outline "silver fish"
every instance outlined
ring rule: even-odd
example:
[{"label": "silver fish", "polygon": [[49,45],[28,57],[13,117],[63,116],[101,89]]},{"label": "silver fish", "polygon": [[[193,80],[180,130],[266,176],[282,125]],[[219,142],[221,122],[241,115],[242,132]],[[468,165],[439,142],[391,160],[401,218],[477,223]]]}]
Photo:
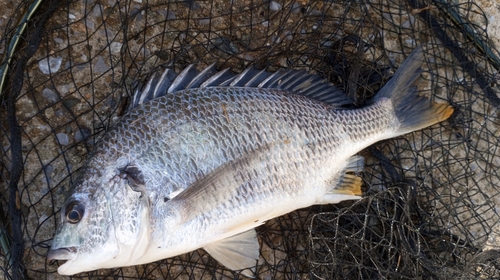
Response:
[{"label": "silver fish", "polygon": [[202,248],[226,267],[252,277],[259,254],[259,246],[254,228],[275,217],[312,205],[359,199],[361,194],[361,179],[355,174],[363,169],[363,158],[355,154],[375,142],[421,129],[447,119],[454,110],[446,103],[437,104],[418,95],[412,85],[421,73],[422,50],[417,48],[367,107],[356,109],[344,109],[350,100],[340,91],[317,76],[301,71],[279,71],[273,74],[251,68],[238,75],[226,71],[216,72],[214,65],[200,72],[190,66],[177,76],[172,70],[165,71],[161,77],[154,77],[134,97],[130,110],[96,145],[61,211],[60,223],[47,256],[49,260],[67,260],[58,269],[58,274],[69,275],[97,269],[144,264]]}]

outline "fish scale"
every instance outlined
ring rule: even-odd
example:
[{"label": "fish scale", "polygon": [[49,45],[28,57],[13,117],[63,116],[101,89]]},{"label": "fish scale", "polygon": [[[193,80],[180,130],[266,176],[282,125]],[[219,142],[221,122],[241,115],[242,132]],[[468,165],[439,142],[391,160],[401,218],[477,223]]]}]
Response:
[{"label": "fish scale", "polygon": [[[173,173],[178,174],[189,171],[194,173],[207,172],[224,162],[232,160],[256,148],[260,143],[256,135],[259,135],[267,141],[274,141],[278,139],[285,139],[290,132],[289,123],[293,120],[298,121],[297,117],[293,115],[291,110],[279,110],[279,104],[284,100],[277,100],[272,103],[263,102],[261,106],[246,106],[246,102],[243,98],[232,103],[227,102],[225,114],[222,109],[203,116],[203,122],[212,122],[216,127],[211,126],[213,130],[207,130],[211,133],[204,133],[203,139],[209,142],[202,142],[193,136],[201,135],[198,130],[206,130],[203,124],[195,114],[185,117],[189,121],[187,126],[183,126],[180,122],[174,121],[178,126],[163,126],[157,134],[162,135],[165,141],[152,139],[146,140],[155,144],[156,149],[160,149],[169,154],[170,158],[164,160],[168,162],[187,162],[186,157],[197,157],[192,160],[203,160],[204,146],[222,149],[226,153],[214,153],[210,151],[207,156],[220,159],[214,161],[213,165],[200,170],[177,170]],[[318,142],[332,142],[321,138],[336,134],[327,133],[328,126],[324,124],[319,125],[318,120],[311,117],[315,114],[310,113],[308,117],[300,116],[302,121],[296,126],[307,128],[308,138],[314,138]],[[172,139],[181,137],[181,142],[193,150],[200,150],[201,153],[189,153],[189,151],[174,151],[171,144],[180,141]],[[176,116],[171,116],[154,108],[143,108],[149,111],[151,116],[164,116],[166,120],[171,118],[175,120]],[[212,88],[207,92],[217,100],[224,100],[223,95],[217,92],[228,88]],[[261,96],[251,95],[243,90],[241,96],[253,101],[266,98],[263,92],[258,94]],[[310,108],[304,106],[301,110],[326,110],[325,106],[313,102],[307,104]],[[136,149],[148,150],[148,143],[135,143]],[[330,116],[330,131],[334,129],[334,116]],[[130,129],[130,124],[125,122],[119,129]],[[141,158],[156,157],[152,152],[141,156]],[[171,103],[171,107],[183,107],[187,104]],[[230,94],[234,97],[241,95],[233,91],[224,93]],[[195,93],[188,90],[183,93],[192,97]],[[287,128],[280,130],[280,118]],[[248,123],[255,123],[252,130],[248,130]],[[161,158],[156,158],[155,163],[159,162]],[[184,182],[188,185],[193,182]],[[270,93],[271,97],[276,93]],[[147,118],[143,121],[148,123]],[[268,107],[273,109],[267,111]]]},{"label": "fish scale", "polygon": [[252,276],[259,256],[259,245],[254,228],[270,219],[310,205],[360,199],[362,179],[356,175],[362,170],[363,158],[355,154],[375,142],[414,131],[447,119],[454,110],[447,104],[437,104],[418,96],[412,85],[419,76],[422,52],[418,48],[401,66],[392,78],[366,107],[355,109],[343,108],[351,101],[346,95],[317,76],[303,71],[284,70],[274,73],[249,68],[239,75],[225,70],[217,72],[214,64],[199,73],[192,65],[178,75],[167,69],[159,79],[155,76],[135,93],[127,113],[99,140],[80,174],[61,212],[60,222],[47,257],[51,260],[67,260],[58,269],[58,273],[68,275],[96,269],[143,264],[202,248],[229,269],[240,270],[243,275]]},{"label": "fish scale", "polygon": [[[184,166],[183,170],[174,170],[175,174],[186,173],[185,178],[193,178],[177,184],[188,186],[195,181],[194,174],[189,176],[188,172],[197,172],[210,173],[221,162],[228,162],[258,148],[255,137],[249,139],[245,136],[254,135],[267,131],[266,138],[266,143],[273,143],[291,138],[289,135],[299,135],[289,144],[285,144],[280,146],[294,146],[289,149],[278,148],[261,161],[266,163],[264,170],[258,170],[263,173],[251,176],[247,174],[247,178],[265,178],[264,174],[274,174],[274,182],[279,182],[279,178],[284,178],[283,173],[289,175],[286,182],[280,184],[264,183],[267,181],[253,182],[253,192],[262,194],[269,199],[276,197],[279,201],[288,196],[293,200],[306,194],[295,192],[295,185],[304,185],[294,174],[301,177],[309,175],[315,177],[313,170],[321,173],[333,158],[345,158],[338,148],[353,140],[360,140],[358,131],[365,129],[364,135],[373,134],[377,131],[386,131],[388,127],[372,126],[372,131],[368,131],[365,124],[369,119],[362,118],[370,108],[354,112],[350,111],[332,113],[327,106],[318,103],[312,100],[301,100],[301,109],[308,114],[299,118],[284,110],[280,110],[280,104],[292,102],[295,96],[283,95],[276,101],[276,94],[271,90],[262,90],[251,95],[245,91],[231,90],[230,92],[225,88],[211,88],[202,94],[214,96],[216,100],[226,101],[224,94],[230,94],[237,99],[234,103],[226,103],[227,117],[221,111],[203,118],[217,118],[220,127],[227,127],[231,131],[237,131],[241,137],[232,145],[223,140],[233,136],[215,130],[211,138],[213,147],[223,147],[225,151],[230,150],[233,157],[225,157],[220,153],[208,153],[213,157],[221,157],[211,166],[199,166],[199,171]],[[220,198],[220,188],[210,189],[205,185],[206,195],[200,196],[208,205],[211,197],[216,201],[244,201],[239,195],[234,195]],[[259,119],[259,130],[250,132],[240,130],[247,127],[248,119],[240,118],[240,112],[253,112],[249,114]],[[181,157],[199,155],[199,153],[180,154],[172,150],[167,162],[179,162]],[[266,100],[258,110],[253,106],[247,106],[245,99],[252,100],[253,105],[255,100]],[[210,214],[218,217],[222,213],[230,212],[223,202],[220,211]],[[193,150],[197,150],[197,143],[192,139],[184,139]],[[394,117],[387,114],[381,124],[390,124]],[[259,205],[239,205],[244,209],[254,209]],[[290,119],[301,121],[298,126],[290,125]],[[203,207],[204,214],[199,214],[202,221],[208,212],[207,207]],[[188,90],[182,93],[194,98],[195,93]],[[296,158],[292,164],[286,164],[285,159]],[[239,169],[257,171],[249,166],[244,166]],[[297,127],[309,127],[307,134]],[[333,187],[324,184],[316,189]],[[191,118],[189,123],[192,127],[196,120]],[[371,117],[379,121],[381,114]],[[229,181],[228,186],[240,186]],[[218,227],[216,221],[212,220],[213,227]],[[307,165],[296,165],[301,162],[308,162]],[[382,112],[387,111],[383,106],[379,106]],[[184,106],[172,102],[172,106]],[[156,111],[154,115],[165,115]],[[274,197],[269,196],[271,189]],[[338,171],[342,170],[344,166],[340,166]],[[345,128],[339,130],[339,125]],[[313,144],[313,149],[307,144]],[[279,153],[286,153],[282,157]],[[256,113],[263,112],[261,116]],[[319,115],[323,117],[312,118]],[[187,134],[184,130],[182,135]],[[173,142],[169,140],[166,144]]]}]

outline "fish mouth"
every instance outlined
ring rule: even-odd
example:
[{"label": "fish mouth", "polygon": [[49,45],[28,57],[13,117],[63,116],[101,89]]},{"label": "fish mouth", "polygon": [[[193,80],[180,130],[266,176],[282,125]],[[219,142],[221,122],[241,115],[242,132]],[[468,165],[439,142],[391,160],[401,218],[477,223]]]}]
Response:
[{"label": "fish mouth", "polygon": [[55,260],[70,260],[74,259],[77,252],[77,248],[75,247],[66,247],[68,248],[49,249],[48,253],[47,254],[47,259],[49,262]]},{"label": "fish mouth", "polygon": [[69,271],[73,263],[77,256],[77,247],[66,247],[68,248],[49,249],[48,253],[47,254],[47,258],[48,262],[56,260],[66,261],[66,262],[58,267],[58,273],[62,275],[66,275],[75,274],[70,272]]}]

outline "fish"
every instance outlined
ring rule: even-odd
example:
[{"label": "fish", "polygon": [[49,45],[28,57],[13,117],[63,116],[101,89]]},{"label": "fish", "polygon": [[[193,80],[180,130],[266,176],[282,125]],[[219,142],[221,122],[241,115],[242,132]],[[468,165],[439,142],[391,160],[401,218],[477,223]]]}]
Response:
[{"label": "fish", "polygon": [[202,248],[223,265],[248,277],[254,277],[260,251],[256,228],[269,220],[298,209],[320,204],[362,199],[362,172],[365,159],[357,153],[374,143],[422,129],[448,119],[453,114],[453,107],[446,102],[438,103],[418,94],[415,83],[420,76],[423,57],[422,47],[418,47],[406,59],[392,77],[364,107],[353,108],[351,99],[342,91],[316,74],[302,70],[281,70],[273,73],[249,67],[238,75],[227,69],[219,72],[213,64],[199,72],[193,64],[178,74],[169,68],[160,75],[155,75],[144,85],[138,87],[125,114],[98,141],[78,175],[60,212],[60,219],[46,259],[65,261],[57,270],[60,275],[71,275],[87,271],[144,264],[175,256]]}]

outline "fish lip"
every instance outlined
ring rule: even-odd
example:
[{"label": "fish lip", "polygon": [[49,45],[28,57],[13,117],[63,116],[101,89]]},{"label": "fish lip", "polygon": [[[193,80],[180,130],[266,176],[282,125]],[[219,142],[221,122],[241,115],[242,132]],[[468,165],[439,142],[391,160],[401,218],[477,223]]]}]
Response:
[{"label": "fish lip", "polygon": [[47,259],[48,261],[57,260],[71,260],[75,258],[77,252],[77,248],[75,247],[64,247],[66,248],[50,249],[49,250],[47,254]]}]

